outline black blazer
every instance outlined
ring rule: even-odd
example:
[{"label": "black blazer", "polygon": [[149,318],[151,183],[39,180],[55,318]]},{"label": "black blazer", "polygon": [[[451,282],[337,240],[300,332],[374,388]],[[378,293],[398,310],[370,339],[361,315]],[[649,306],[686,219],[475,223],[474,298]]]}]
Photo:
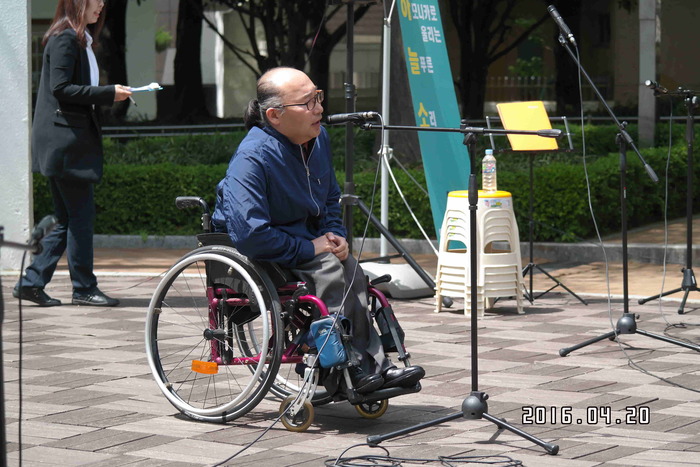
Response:
[{"label": "black blazer", "polygon": [[94,105],[110,105],[114,102],[115,90],[114,85],[102,86],[90,86],[90,68],[86,50],[79,45],[74,30],[68,29],[49,39],[43,55],[43,63],[32,130],[32,163],[34,172],[39,172],[46,176],[93,182],[97,182],[102,178],[103,162],[103,152],[100,126],[94,109]]}]

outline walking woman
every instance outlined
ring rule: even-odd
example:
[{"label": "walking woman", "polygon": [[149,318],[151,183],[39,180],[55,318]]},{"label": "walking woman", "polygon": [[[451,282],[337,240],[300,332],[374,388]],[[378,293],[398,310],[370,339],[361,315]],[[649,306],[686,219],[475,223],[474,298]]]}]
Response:
[{"label": "walking woman", "polygon": [[93,48],[104,22],[104,0],[58,0],[55,16],[43,40],[45,48],[32,132],[32,159],[33,171],[43,173],[48,179],[58,224],[42,241],[42,252],[36,256],[13,292],[14,297],[33,302],[41,306],[58,306],[61,302],[48,296],[43,289],[51,279],[62,254],[66,249],[69,270],[73,288],[72,303],[77,305],[116,306],[119,301],[104,294],[97,287],[97,281],[93,271],[93,240],[95,215],[94,184],[100,181],[103,168],[103,152],[100,127],[94,107],[127,99],[132,94],[127,87],[120,85],[99,86],[99,72]]}]

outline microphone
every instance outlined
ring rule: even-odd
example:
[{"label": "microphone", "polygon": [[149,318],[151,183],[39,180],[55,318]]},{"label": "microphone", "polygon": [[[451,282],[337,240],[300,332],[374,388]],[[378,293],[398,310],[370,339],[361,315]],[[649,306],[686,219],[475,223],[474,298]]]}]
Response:
[{"label": "microphone", "polygon": [[326,118],[326,123],[331,125],[336,124],[340,124],[350,122],[363,122],[374,119],[380,115],[376,112],[371,111],[367,112],[360,112],[339,114],[329,115]]},{"label": "microphone", "polygon": [[655,93],[660,94],[666,94],[669,92],[666,88],[651,80],[646,80],[644,83],[646,87],[650,88],[650,89],[654,90]]},{"label": "microphone", "polygon": [[559,28],[562,35],[571,42],[571,43],[575,48],[577,45],[575,39],[573,35],[554,5],[550,5],[547,9],[548,11]]},{"label": "microphone", "polygon": [[32,231],[30,240],[29,244],[34,247],[33,253],[41,253],[42,247],[39,242],[49,233],[50,233],[58,222],[58,219],[52,215],[48,215],[43,218],[34,228]]},{"label": "microphone", "polygon": [[540,130],[537,130],[537,135],[541,137],[557,138],[561,136],[562,131],[559,129],[544,129]]}]

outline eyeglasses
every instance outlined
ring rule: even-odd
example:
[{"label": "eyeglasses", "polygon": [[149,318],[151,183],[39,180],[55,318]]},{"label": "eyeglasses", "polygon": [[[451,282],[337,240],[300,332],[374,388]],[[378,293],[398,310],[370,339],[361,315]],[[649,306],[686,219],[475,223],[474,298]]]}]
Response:
[{"label": "eyeglasses", "polygon": [[314,96],[305,103],[291,104],[280,105],[279,108],[283,108],[293,106],[305,106],[310,111],[314,109],[317,103],[321,103],[324,99],[324,90],[316,90]]}]

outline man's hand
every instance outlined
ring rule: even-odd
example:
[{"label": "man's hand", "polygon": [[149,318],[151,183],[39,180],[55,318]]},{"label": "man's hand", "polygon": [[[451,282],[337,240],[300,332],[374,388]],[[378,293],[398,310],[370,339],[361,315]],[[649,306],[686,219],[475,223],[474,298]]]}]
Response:
[{"label": "man's hand", "polygon": [[326,238],[333,244],[333,246],[330,251],[343,262],[348,257],[349,253],[349,246],[346,239],[344,237],[338,236],[330,232],[325,234]]},{"label": "man's hand", "polygon": [[330,252],[343,261],[349,256],[349,247],[347,241],[344,237],[338,236],[330,232],[329,232],[324,235],[313,240],[312,241],[314,248],[314,252],[316,256],[323,253]]},{"label": "man's hand", "polygon": [[328,239],[325,235],[314,239],[312,242],[314,246],[314,255],[317,256],[323,253],[330,252],[334,246]]}]

